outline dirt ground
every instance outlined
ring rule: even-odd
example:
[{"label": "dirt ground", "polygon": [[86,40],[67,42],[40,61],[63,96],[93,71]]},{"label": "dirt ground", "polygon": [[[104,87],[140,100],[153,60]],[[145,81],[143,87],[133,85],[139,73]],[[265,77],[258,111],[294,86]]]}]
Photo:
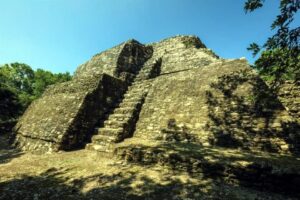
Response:
[{"label": "dirt ground", "polygon": [[[0,138],[0,199],[20,199],[24,200],[54,199],[116,199],[157,199],[161,200],[166,199],[229,199],[285,199],[298,199],[293,195],[288,195],[278,194],[249,187],[240,186],[237,184],[230,184],[223,181],[202,175],[194,175],[186,172],[173,170],[169,167],[158,164],[152,165],[141,165],[127,162],[107,155],[86,150],[80,150],[68,152],[62,152],[40,155],[20,152],[14,149],[10,149],[7,143],[7,136],[3,135]],[[300,159],[293,159],[293,166],[299,171]],[[240,155],[239,163],[244,161]]]}]

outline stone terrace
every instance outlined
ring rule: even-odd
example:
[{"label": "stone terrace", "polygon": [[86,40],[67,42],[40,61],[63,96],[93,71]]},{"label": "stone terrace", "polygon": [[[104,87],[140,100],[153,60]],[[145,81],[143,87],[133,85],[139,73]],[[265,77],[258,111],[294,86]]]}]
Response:
[{"label": "stone terrace", "polygon": [[[176,36],[159,42],[146,45],[141,44],[135,40],[130,40],[113,48],[96,55],[89,61],[79,67],[72,81],[51,87],[47,90],[43,96],[32,104],[15,127],[16,137],[15,144],[23,150],[38,151],[44,152],[82,148],[88,143],[87,148],[114,151],[115,143],[122,143],[124,139],[144,142],[172,143],[176,142],[195,144],[207,147],[218,146],[228,148],[255,151],[259,150],[272,152],[297,154],[299,150],[300,139],[299,124],[294,113],[298,113],[294,105],[298,98],[292,101],[282,103],[282,98],[278,98],[269,91],[268,87],[249,66],[245,59],[228,60],[220,58],[203,44],[200,39],[194,36]],[[289,112],[287,107],[293,107]],[[127,112],[130,107],[133,112]]]}]

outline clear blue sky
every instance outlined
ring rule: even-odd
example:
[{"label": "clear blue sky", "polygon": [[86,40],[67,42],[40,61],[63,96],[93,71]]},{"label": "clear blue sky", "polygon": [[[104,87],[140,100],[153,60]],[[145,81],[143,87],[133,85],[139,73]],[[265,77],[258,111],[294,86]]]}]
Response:
[{"label": "clear blue sky", "polygon": [[41,68],[55,72],[74,72],[77,66],[83,63],[95,54],[129,39],[133,38],[143,43],[158,41],[164,38],[180,34],[191,34],[199,36],[204,43],[222,57],[227,58],[237,58],[245,56],[249,61],[253,62],[252,56],[246,49],[249,43],[254,41],[261,43],[271,34],[270,25],[278,13],[279,0],[267,0],[264,8],[246,15],[243,10],[244,0],[0,0],[1,15],[0,20],[0,64],[15,62],[27,63],[35,69]]}]

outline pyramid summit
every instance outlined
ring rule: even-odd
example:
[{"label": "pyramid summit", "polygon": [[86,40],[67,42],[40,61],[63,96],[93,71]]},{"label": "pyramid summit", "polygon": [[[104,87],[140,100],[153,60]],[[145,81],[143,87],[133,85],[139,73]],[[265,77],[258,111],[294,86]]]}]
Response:
[{"label": "pyramid summit", "polygon": [[133,39],[95,55],[88,61],[78,67],[71,81],[54,85],[48,88],[42,96],[31,104],[14,128],[16,136],[15,145],[25,151],[31,151],[44,152],[85,148],[89,150],[115,154],[121,157],[135,160],[133,152],[139,149],[138,160],[146,158],[147,150],[140,149],[149,147],[178,143],[200,145],[204,147],[217,146],[236,149],[237,148],[253,151],[261,151],[298,154],[299,150],[299,126],[296,118],[288,112],[285,106],[277,96],[271,93],[267,85],[249,65],[245,59],[225,59],[221,58],[205,46],[197,36],[175,36],[155,43],[143,44]]}]

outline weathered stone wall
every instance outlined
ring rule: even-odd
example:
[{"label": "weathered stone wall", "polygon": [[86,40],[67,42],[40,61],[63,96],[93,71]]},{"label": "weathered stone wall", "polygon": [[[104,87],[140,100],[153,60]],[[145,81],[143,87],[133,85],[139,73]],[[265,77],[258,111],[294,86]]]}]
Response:
[{"label": "weathered stone wall", "polygon": [[122,81],[105,74],[89,79],[78,79],[57,85],[48,89],[41,98],[33,102],[19,121],[15,128],[17,133],[16,144],[24,150],[55,151],[62,149],[66,150],[82,146],[90,138],[96,123],[114,104],[121,96],[126,89],[126,84]]},{"label": "weathered stone wall", "polygon": [[74,75],[74,78],[81,77],[87,77],[99,74],[105,73],[109,75],[114,76],[114,71],[116,70],[117,66],[117,62],[118,58],[126,43],[123,43],[119,45],[110,49],[95,55],[90,60],[83,64],[78,67]]},{"label": "weathered stone wall", "polygon": [[300,124],[300,81],[297,82],[287,81],[280,87],[279,92],[279,98],[282,103],[292,116],[294,116],[299,122]]},{"label": "weathered stone wall", "polygon": [[134,136],[144,139],[148,139],[174,141],[183,140],[188,141],[190,140],[197,141],[204,145],[214,145],[231,147],[235,148],[258,149],[270,151],[295,151],[298,144],[299,132],[299,126],[284,108],[277,98],[268,92],[268,88],[264,82],[260,79],[248,65],[245,60],[236,60],[232,61],[221,61],[200,68],[158,76],[154,81],[143,106]]},{"label": "weathered stone wall", "polygon": [[127,89],[128,86],[143,65],[144,62],[151,57],[153,50],[151,46],[147,47],[134,40],[130,40],[109,50],[101,53],[95,56],[89,61],[78,68],[72,81],[56,85],[49,88],[40,99],[32,103],[15,127],[16,137],[16,145],[24,150],[45,151],[56,151],[61,149],[66,150],[81,147],[90,139],[96,125],[103,117],[111,112]]},{"label": "weathered stone wall", "polygon": [[169,38],[159,42],[150,44],[153,48],[153,54],[152,59],[156,60],[161,58],[162,60],[161,70],[161,74],[169,73],[188,69],[201,67],[212,63],[218,61],[218,56],[214,54],[211,50],[207,49],[200,39],[194,36],[177,36],[175,37]]},{"label": "weathered stone wall", "polygon": [[[114,108],[133,80],[138,84],[147,79],[152,79],[149,83],[150,88],[142,108],[133,138],[148,140],[196,142],[206,146],[214,145],[233,148],[240,148],[254,150],[263,150],[275,152],[296,152],[300,150],[299,122],[293,118],[299,114],[299,110],[292,115],[285,109],[296,110],[289,105],[299,105],[299,87],[294,87],[292,92],[285,94],[290,100],[293,95],[295,100],[289,101],[282,100],[284,106],[276,96],[270,93],[267,86],[248,65],[245,60],[227,60],[221,59],[205,46],[200,39],[194,36],[176,36],[157,43],[153,43],[145,46],[134,40],[131,40],[95,56],[89,61],[78,68],[72,81],[54,86],[48,89],[42,97],[30,106],[15,128],[17,133],[16,144],[24,150],[38,150],[43,151],[64,149],[65,150],[83,146],[90,138],[97,123],[105,115],[113,113],[110,109]],[[128,110],[128,103],[120,104],[126,107],[116,111]],[[146,92],[142,89],[135,92]],[[118,118],[121,116],[116,112]]]},{"label": "weathered stone wall", "polygon": [[80,77],[81,78],[85,78],[105,73],[115,77],[121,78],[122,74],[123,73],[136,74],[140,69],[142,65],[145,61],[151,57],[153,51],[151,46],[147,47],[134,40],[130,40],[128,41],[92,57],[92,59],[80,66],[78,68],[75,73],[74,77],[76,78]]}]

